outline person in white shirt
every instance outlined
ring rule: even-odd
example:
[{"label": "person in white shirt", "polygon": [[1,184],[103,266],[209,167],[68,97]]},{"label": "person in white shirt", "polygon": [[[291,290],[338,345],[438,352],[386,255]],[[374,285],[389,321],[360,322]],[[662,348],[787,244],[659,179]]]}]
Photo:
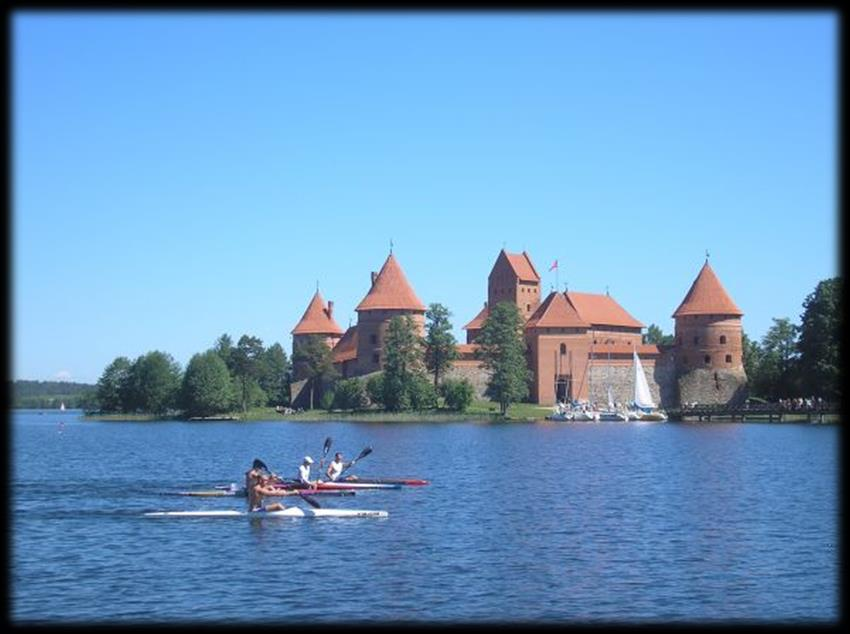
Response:
[{"label": "person in white shirt", "polygon": [[298,479],[300,483],[314,487],[318,484],[319,480],[313,481],[310,480],[310,474],[311,466],[314,461],[310,456],[305,456],[304,460],[299,468],[299,475]]},{"label": "person in white shirt", "polygon": [[329,465],[326,471],[326,474],[330,481],[337,481],[340,476],[341,476],[342,472],[352,464],[351,462],[345,463],[343,461],[343,454],[338,452],[334,455],[334,460]]}]

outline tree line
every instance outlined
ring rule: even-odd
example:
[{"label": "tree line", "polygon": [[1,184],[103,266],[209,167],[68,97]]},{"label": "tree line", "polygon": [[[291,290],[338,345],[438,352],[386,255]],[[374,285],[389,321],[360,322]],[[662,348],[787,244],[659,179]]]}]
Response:
[{"label": "tree line", "polygon": [[43,409],[59,408],[63,402],[67,409],[89,408],[95,401],[95,385],[65,381],[48,381],[18,380],[11,383],[12,403],[12,408]]},{"label": "tree line", "polygon": [[169,353],[157,350],[146,353],[132,361],[127,357],[119,356],[108,365],[96,384],[96,406],[101,412],[116,413],[143,413],[163,414],[181,412],[190,417],[210,416],[239,409],[246,412],[250,407],[286,405],[289,401],[290,363],[285,351],[279,343],[264,348],[262,339],[244,334],[235,345],[228,334],[223,334],[210,349],[192,356],[184,371]]}]

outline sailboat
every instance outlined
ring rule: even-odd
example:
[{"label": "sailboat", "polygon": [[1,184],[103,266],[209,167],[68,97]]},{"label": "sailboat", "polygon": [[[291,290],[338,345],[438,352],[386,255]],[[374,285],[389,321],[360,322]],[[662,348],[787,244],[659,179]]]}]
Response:
[{"label": "sailboat", "polygon": [[61,402],[60,405],[60,411],[65,411],[65,406],[64,402]]},{"label": "sailboat", "polygon": [[607,389],[607,397],[608,401],[607,405],[607,409],[602,410],[598,413],[600,421],[613,421],[622,422],[627,421],[627,415],[624,413],[616,409],[611,390],[610,384]]},{"label": "sailboat", "polygon": [[629,415],[629,420],[648,421],[667,421],[667,416],[663,411],[657,408],[653,401],[647,380],[635,347],[633,351],[634,383],[634,404],[635,408]]}]

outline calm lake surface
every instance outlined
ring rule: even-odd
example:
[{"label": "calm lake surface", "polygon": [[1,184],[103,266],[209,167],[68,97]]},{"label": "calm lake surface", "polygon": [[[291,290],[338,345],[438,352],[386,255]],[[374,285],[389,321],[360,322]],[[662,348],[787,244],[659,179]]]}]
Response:
[{"label": "calm lake surface", "polygon": [[[83,422],[76,413],[29,411],[11,412],[10,617],[14,622],[117,623],[470,622],[827,622],[839,619],[839,425],[733,423],[663,424],[466,423],[182,422]],[[350,471],[363,476],[416,477],[431,480],[430,486],[317,498],[326,507],[388,510],[388,519],[156,518],[141,515],[152,510],[244,509],[243,498],[183,498],[172,493],[238,481],[257,456],[279,473],[293,476],[305,453],[319,460],[325,436],[350,460],[369,444],[375,450]]]}]

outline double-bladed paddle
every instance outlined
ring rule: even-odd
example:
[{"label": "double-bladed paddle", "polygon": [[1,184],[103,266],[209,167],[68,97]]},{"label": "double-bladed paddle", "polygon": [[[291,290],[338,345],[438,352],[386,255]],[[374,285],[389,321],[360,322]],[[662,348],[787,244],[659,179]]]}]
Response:
[{"label": "double-bladed paddle", "polygon": [[323,468],[324,460],[328,453],[331,446],[332,441],[331,437],[327,437],[324,442],[322,458],[320,460],[320,464],[319,469]]},{"label": "double-bladed paddle", "polygon": [[370,446],[366,446],[360,453],[357,457],[346,465],[342,470],[339,477],[341,477],[343,473],[353,466],[356,462],[369,455],[373,450]]}]

